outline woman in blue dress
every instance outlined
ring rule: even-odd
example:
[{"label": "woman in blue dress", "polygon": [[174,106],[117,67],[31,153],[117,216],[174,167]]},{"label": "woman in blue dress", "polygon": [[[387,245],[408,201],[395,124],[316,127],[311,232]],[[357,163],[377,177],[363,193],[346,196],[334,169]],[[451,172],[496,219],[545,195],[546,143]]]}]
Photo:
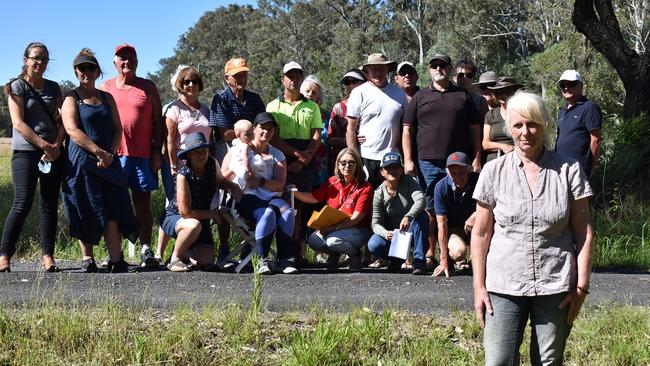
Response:
[{"label": "woman in blue dress", "polygon": [[122,130],[118,112],[113,97],[108,93],[96,89],[95,82],[102,72],[92,51],[84,47],[72,63],[80,85],[68,93],[62,106],[62,116],[65,129],[69,136],[68,145],[68,159],[64,170],[63,201],[70,225],[70,235],[79,239],[83,256],[81,269],[87,272],[97,272],[98,268],[93,257],[93,245],[97,245],[103,235],[109,257],[109,272],[126,272],[128,267],[121,252],[121,240],[122,236],[136,242],[138,224],[134,215],[123,172],[113,152],[120,144]]}]

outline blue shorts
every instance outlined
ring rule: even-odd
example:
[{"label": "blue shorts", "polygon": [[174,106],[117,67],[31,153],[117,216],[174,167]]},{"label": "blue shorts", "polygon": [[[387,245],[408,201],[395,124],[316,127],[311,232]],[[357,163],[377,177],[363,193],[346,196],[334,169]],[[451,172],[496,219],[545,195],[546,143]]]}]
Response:
[{"label": "blue shorts", "polygon": [[150,166],[150,158],[144,158],[125,156],[120,156],[120,162],[127,179],[129,187],[133,190],[139,192],[150,192],[158,188],[158,177],[152,170]]},{"label": "blue shorts", "polygon": [[[182,217],[178,214],[169,211],[165,211],[163,216],[161,217],[160,224],[161,229],[169,236],[175,238],[177,237],[176,228],[177,223]],[[192,247],[198,245],[214,247],[214,242],[211,228],[209,220],[201,220],[202,228],[198,238],[192,245]]]},{"label": "blue shorts", "polygon": [[446,176],[446,160],[442,159],[434,159],[432,160],[419,160],[419,166],[422,180],[420,183],[426,196],[426,207],[427,211],[433,212],[434,208],[434,191],[436,183]]}]

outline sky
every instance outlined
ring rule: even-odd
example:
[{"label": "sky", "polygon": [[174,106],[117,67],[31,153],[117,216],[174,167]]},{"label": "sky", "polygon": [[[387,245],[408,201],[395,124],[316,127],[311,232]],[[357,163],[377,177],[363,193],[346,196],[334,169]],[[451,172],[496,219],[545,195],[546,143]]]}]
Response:
[{"label": "sky", "polygon": [[73,59],[83,47],[88,47],[95,52],[104,73],[104,79],[113,78],[116,74],[112,61],[117,44],[128,43],[136,47],[139,62],[137,72],[141,77],[159,70],[158,60],[172,56],[179,37],[195,24],[205,12],[231,3],[256,5],[256,0],[237,1],[231,0],[192,0],[178,1],[162,0],[154,1],[124,0],[100,1],[34,0],[27,3],[20,1],[0,1],[0,14],[3,14],[3,30],[0,40],[3,50],[0,59],[0,84],[4,85],[9,79],[17,76],[22,66],[25,47],[31,42],[42,42],[49,48],[51,60],[44,77],[55,81],[70,80],[76,83],[72,65]]}]

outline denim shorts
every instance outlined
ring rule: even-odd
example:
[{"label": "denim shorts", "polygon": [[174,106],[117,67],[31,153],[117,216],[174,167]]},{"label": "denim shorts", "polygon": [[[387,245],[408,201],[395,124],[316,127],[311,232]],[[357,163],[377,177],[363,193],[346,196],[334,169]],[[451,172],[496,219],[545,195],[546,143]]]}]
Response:
[{"label": "denim shorts", "polygon": [[419,160],[419,164],[422,181],[420,183],[424,191],[427,203],[426,207],[427,211],[433,211],[434,207],[434,194],[435,184],[446,176],[446,160],[442,159],[434,159],[432,160]]},{"label": "denim shorts", "polygon": [[[160,226],[166,234],[173,238],[177,238],[176,227],[177,223],[182,217],[178,214],[169,211],[165,211],[165,215],[161,217]],[[200,245],[214,247],[214,242],[212,232],[209,220],[201,220],[202,228],[198,238],[192,246]]]},{"label": "denim shorts", "polygon": [[120,162],[127,179],[129,187],[133,190],[139,192],[150,192],[158,188],[158,178],[151,169],[149,158],[145,158],[125,156],[120,156]]}]

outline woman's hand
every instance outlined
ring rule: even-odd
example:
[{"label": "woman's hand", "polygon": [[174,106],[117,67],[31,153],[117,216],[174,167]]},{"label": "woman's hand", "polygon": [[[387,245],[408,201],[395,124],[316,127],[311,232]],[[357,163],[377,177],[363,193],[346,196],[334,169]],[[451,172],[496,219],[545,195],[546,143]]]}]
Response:
[{"label": "woman's hand", "polygon": [[449,268],[448,261],[446,260],[441,260],[439,265],[434,269],[433,276],[437,277],[438,276],[444,273],[445,277],[449,277]]},{"label": "woman's hand", "polygon": [[58,159],[61,154],[60,147],[56,144],[50,144],[48,143],[43,149],[44,155],[48,158],[44,160],[53,161],[57,159]]},{"label": "woman's hand", "polygon": [[106,168],[110,166],[112,164],[114,156],[110,153],[100,148],[98,148],[98,150],[95,154],[98,160],[97,165],[98,168]]},{"label": "woman's hand", "polygon": [[571,290],[560,304],[559,308],[563,310],[568,304],[569,308],[566,321],[567,321],[567,324],[571,325],[577,317],[585,300],[587,293],[580,289]]},{"label": "woman's hand", "polygon": [[485,287],[474,290],[474,304],[476,316],[481,328],[485,328],[485,315],[486,311],[489,315],[493,315],[493,310],[490,299],[487,291]]},{"label": "woman's hand", "polygon": [[403,217],[403,218],[400,223],[399,228],[400,231],[406,231],[408,230],[410,225],[410,221],[408,217]]}]

